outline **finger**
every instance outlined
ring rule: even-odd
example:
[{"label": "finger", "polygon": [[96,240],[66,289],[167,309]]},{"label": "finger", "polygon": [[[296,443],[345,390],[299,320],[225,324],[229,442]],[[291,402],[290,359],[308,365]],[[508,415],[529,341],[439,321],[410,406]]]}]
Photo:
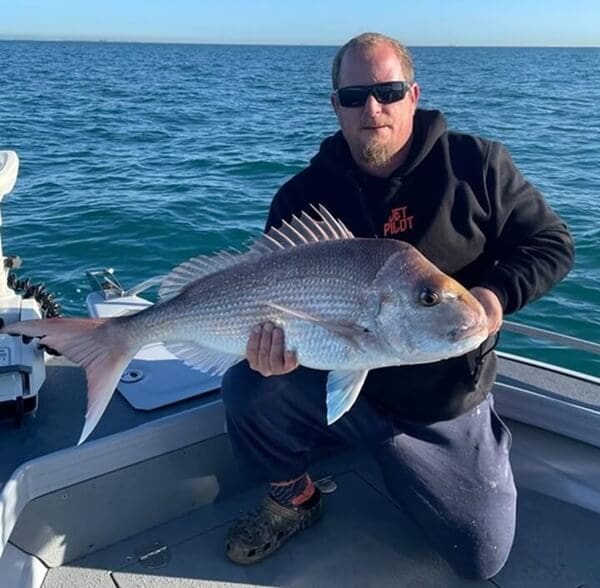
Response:
[{"label": "finger", "polygon": [[261,336],[262,327],[259,324],[252,329],[247,345],[246,350],[246,357],[251,368],[257,369],[258,365],[258,353]]},{"label": "finger", "polygon": [[270,364],[270,354],[272,343],[272,336],[274,325],[271,323],[267,323],[262,327],[258,352],[258,368],[261,373],[266,376],[271,375],[272,372]]},{"label": "finger", "polygon": [[292,371],[297,368],[299,364],[296,355],[294,351],[285,351],[284,358],[284,368],[286,373]]},{"label": "finger", "polygon": [[33,337],[24,335],[22,335],[22,339],[23,343],[28,344],[33,340]]},{"label": "finger", "polygon": [[284,354],[285,350],[284,333],[282,329],[278,327],[274,327],[272,334],[272,341],[269,359],[270,366],[273,373],[279,373],[285,368],[285,359]]}]

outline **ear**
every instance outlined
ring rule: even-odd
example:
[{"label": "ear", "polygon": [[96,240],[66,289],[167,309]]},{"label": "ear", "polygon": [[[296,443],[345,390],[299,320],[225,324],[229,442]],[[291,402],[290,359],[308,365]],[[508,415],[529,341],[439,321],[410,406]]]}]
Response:
[{"label": "ear", "polygon": [[335,113],[339,116],[339,103],[337,95],[335,92],[331,92],[330,99],[331,105]]},{"label": "ear", "polygon": [[414,108],[418,107],[417,106],[420,95],[420,89],[417,83],[416,82],[412,84],[410,96],[413,103]]}]

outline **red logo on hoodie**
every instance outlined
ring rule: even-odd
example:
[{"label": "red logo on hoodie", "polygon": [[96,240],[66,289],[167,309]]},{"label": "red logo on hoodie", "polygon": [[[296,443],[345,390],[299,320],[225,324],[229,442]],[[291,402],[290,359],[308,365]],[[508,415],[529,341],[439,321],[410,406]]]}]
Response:
[{"label": "red logo on hoodie", "polygon": [[407,206],[392,209],[388,221],[384,224],[383,231],[384,236],[395,235],[399,233],[402,233],[413,228],[413,222],[414,216],[409,216],[407,210]]}]

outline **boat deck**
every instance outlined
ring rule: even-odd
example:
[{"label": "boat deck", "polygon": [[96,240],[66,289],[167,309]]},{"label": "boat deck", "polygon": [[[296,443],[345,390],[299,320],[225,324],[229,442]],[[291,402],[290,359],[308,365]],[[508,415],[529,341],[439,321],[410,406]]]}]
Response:
[{"label": "boat deck", "polygon": [[444,561],[430,549],[416,525],[389,499],[375,466],[364,456],[342,455],[317,464],[316,473],[334,474],[338,489],[325,497],[325,516],[318,524],[293,538],[277,553],[255,566],[243,567],[230,563],[224,555],[224,538],[228,527],[238,514],[255,506],[262,496],[262,489],[255,488],[199,509],[92,554],[49,571],[42,588],[86,587],[105,588],[175,587],[180,588],[251,586],[378,588],[402,586],[421,588],[433,587],[494,586],[505,588],[555,588],[600,587],[600,560],[597,549],[600,544],[600,515],[526,489],[520,489],[516,541],[507,565],[492,581],[469,581],[455,576]]}]

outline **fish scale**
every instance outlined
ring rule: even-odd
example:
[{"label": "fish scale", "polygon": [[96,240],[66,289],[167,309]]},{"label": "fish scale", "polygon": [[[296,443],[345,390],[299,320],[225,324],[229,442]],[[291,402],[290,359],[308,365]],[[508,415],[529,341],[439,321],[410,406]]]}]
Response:
[{"label": "fish scale", "polygon": [[[263,280],[260,286],[254,283],[252,287],[231,289],[229,275],[222,275],[223,284],[218,284],[218,292],[229,291],[228,295],[206,300],[202,292],[200,283],[189,295],[204,302],[200,305],[202,312],[190,311],[191,305],[187,306],[188,310],[174,311],[179,317],[170,323],[170,334],[150,329],[151,321],[145,327],[148,340],[185,337],[196,341],[201,344],[207,344],[219,337],[213,344],[223,351],[235,354],[243,354],[251,330],[255,325],[270,321],[284,328],[290,349],[299,350],[299,357],[319,357],[319,366],[332,363],[334,358],[329,356],[329,351],[336,348],[335,357],[339,356],[340,343],[335,344],[323,337],[322,328],[316,329],[309,323],[297,319],[261,303],[273,303],[293,309],[299,309],[324,319],[347,324],[361,324],[367,321],[364,290],[370,286],[346,279],[332,279],[327,276],[309,276],[304,279],[278,280],[278,267],[263,268],[273,279]],[[309,367],[318,367],[308,360]],[[181,305],[186,306],[187,302],[181,299]],[[302,351],[310,348],[310,355]],[[155,312],[161,312],[158,305]],[[345,339],[344,346],[350,344]]]}]

